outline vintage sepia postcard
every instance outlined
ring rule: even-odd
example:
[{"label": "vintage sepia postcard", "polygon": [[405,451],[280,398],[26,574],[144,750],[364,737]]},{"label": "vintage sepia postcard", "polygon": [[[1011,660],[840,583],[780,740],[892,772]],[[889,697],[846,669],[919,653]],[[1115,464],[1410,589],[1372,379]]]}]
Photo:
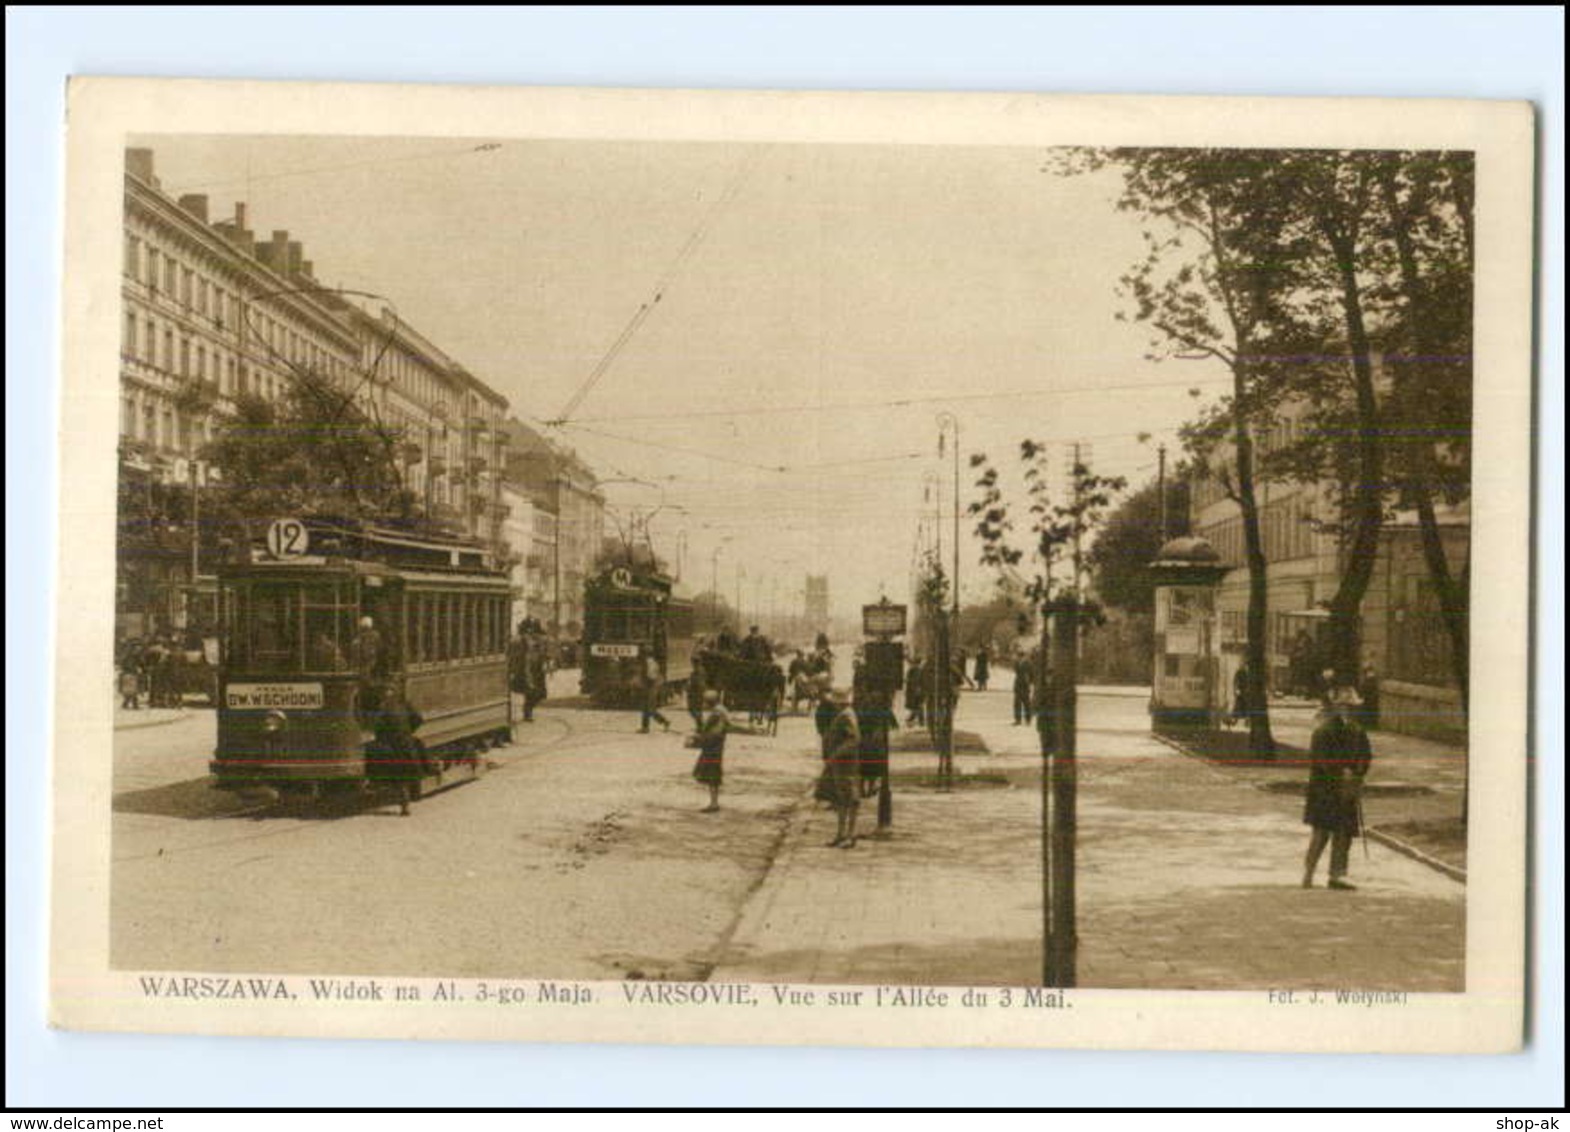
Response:
[{"label": "vintage sepia postcard", "polygon": [[1532,109],[1505,102],[567,90],[80,78],[70,85],[50,1001],[56,1027],[177,1033],[574,1041],[1436,1052],[1509,1052],[1524,1040],[1534,171]]}]

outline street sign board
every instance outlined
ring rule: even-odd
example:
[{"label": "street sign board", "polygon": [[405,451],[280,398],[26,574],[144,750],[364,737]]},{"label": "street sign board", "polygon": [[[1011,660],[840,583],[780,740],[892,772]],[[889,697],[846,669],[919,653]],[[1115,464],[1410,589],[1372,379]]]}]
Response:
[{"label": "street sign board", "polygon": [[307,553],[309,546],[309,533],[304,523],[295,518],[280,518],[272,522],[267,530],[266,541],[267,549],[274,558],[301,556]]},{"label": "street sign board", "polygon": [[230,683],[225,690],[225,705],[231,709],[321,709],[324,705],[324,692],[322,683]]},{"label": "street sign board", "polygon": [[903,635],[906,631],[907,608],[904,604],[896,605],[885,600],[875,604],[863,606],[863,630],[865,635],[878,637]]}]

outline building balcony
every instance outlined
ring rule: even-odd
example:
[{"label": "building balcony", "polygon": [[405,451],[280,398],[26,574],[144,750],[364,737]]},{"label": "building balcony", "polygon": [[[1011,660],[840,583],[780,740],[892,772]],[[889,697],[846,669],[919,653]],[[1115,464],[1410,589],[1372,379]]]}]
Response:
[{"label": "building balcony", "polygon": [[178,386],[180,379],[173,373],[134,355],[121,353],[121,368],[122,380],[132,380],[162,392],[171,392]]}]

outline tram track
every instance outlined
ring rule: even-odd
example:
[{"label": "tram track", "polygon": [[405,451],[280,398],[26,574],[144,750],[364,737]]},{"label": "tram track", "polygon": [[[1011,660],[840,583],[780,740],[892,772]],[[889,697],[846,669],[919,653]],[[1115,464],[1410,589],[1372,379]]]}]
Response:
[{"label": "tram track", "polygon": [[[221,812],[182,819],[187,823],[196,825],[243,820],[292,820],[292,824],[223,836],[207,837],[174,846],[162,845],[155,850],[111,855],[111,863],[124,864],[183,855],[299,834],[355,816],[395,816],[378,812],[397,803],[396,796],[383,791],[370,790],[338,798],[318,798],[303,802],[287,796],[275,797]],[[571,741],[593,742],[606,731],[586,731],[562,715],[539,715],[533,724],[548,723],[560,728],[559,733],[536,744],[529,744],[517,757],[501,763],[489,759],[484,775],[503,773],[522,760],[572,749]],[[183,786],[212,789],[210,777],[153,789],[177,789]],[[118,798],[148,790],[123,792]],[[454,786],[464,785],[473,780],[454,782]]]}]

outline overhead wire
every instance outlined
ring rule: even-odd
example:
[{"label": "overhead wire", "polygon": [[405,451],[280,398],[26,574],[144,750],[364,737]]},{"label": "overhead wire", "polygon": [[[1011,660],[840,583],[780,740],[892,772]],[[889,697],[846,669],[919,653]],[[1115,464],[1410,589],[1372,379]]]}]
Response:
[{"label": "overhead wire", "polygon": [[495,151],[503,146],[501,142],[485,142],[460,148],[433,150],[407,156],[370,159],[323,166],[300,167],[256,175],[249,175],[244,179],[195,183],[179,186],[168,186],[167,191],[175,195],[200,190],[225,189],[238,186],[250,187],[253,183],[323,173],[330,173],[369,166],[397,164],[464,156],[475,153]]},{"label": "overhead wire", "polygon": [[667,268],[655,282],[650,299],[641,304],[555,420],[546,423],[559,425],[566,421],[609,370],[621,352],[658,305],[680,269],[696,250],[723,210],[738,195],[742,182],[759,157],[761,150],[753,150],[744,155],[724,192],[713,202]]},{"label": "overhead wire", "polygon": [[1203,378],[1169,382],[1149,382],[999,391],[964,394],[951,394],[846,402],[822,402],[811,404],[694,410],[572,418],[568,412],[546,423],[555,426],[581,426],[591,424],[668,420],[685,421],[701,418],[728,418],[820,412],[836,412],[909,407],[932,404],[972,402],[989,400],[1026,399],[1035,397],[1199,387],[1230,383],[1232,378]]}]

